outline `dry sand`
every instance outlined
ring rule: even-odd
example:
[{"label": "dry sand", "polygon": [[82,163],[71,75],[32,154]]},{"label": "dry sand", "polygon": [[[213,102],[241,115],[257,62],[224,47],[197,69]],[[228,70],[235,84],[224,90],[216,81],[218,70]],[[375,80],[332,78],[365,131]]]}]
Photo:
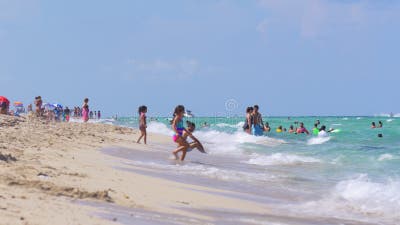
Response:
[{"label": "dry sand", "polygon": [[[133,142],[138,136],[138,131],[131,129],[102,124],[64,123],[49,123],[31,118],[18,118],[0,115],[0,224],[117,224],[118,221],[107,220],[96,216],[99,209],[91,204],[79,204],[77,200],[81,200],[104,204],[112,204],[133,210],[138,209],[156,213],[165,213],[177,216],[185,216],[201,223],[212,223],[215,218],[196,213],[199,210],[219,209],[247,213],[267,213],[268,209],[263,205],[248,201],[210,193],[224,193],[225,191],[212,188],[186,184],[149,176],[142,175],[113,168],[118,160],[108,155],[103,154],[100,149],[108,147],[120,147],[129,148],[133,151],[152,151],[152,147],[137,144]],[[165,136],[150,134],[149,138],[150,142],[161,144],[170,142],[170,138]]]}]

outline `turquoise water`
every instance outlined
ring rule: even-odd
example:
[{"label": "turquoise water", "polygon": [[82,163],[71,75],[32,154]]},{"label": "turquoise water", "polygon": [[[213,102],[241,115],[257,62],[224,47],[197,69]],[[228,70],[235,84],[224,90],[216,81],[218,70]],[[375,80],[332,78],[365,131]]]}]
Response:
[{"label": "turquoise water", "polygon": [[[166,170],[179,171],[180,175],[197,176],[210,180],[217,186],[219,181],[223,187],[228,185],[233,190],[239,190],[256,196],[273,198],[280,204],[274,205],[275,208],[284,207],[302,215],[313,215],[344,218],[364,222],[371,222],[385,224],[396,224],[400,217],[400,119],[385,117],[293,117],[289,119],[285,117],[276,117],[264,118],[273,130],[262,137],[255,137],[242,132],[243,118],[219,118],[203,117],[188,119],[196,123],[197,129],[194,134],[202,141],[209,154],[204,157],[189,153],[184,169],[171,168],[161,160],[155,163],[147,164],[141,161],[140,165]],[[311,132],[314,123],[317,119],[328,128],[340,129],[339,133],[331,133],[329,138],[319,138],[311,135],[283,133],[276,133],[275,129],[280,125],[287,128],[296,121],[304,123],[307,129]],[[158,118],[148,122],[148,132],[170,135],[171,131],[167,118]],[[113,124],[132,127],[137,127],[137,118],[121,118]],[[371,129],[369,125],[373,122],[383,121],[383,128]],[[165,150],[173,149],[173,144],[171,140],[171,146],[167,146]],[[382,134],[384,138],[378,138],[377,134]],[[290,200],[282,196],[291,196]],[[206,122],[209,126],[201,127]]]}]

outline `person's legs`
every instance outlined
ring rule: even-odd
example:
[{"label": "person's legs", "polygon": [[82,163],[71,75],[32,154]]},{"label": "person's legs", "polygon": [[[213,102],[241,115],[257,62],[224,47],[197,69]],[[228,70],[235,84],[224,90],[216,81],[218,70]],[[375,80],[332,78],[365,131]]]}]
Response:
[{"label": "person's legs", "polygon": [[173,151],[173,153],[176,159],[178,159],[178,154],[181,150],[183,152],[181,158],[182,162],[184,160],[186,153],[187,149],[189,148],[189,144],[188,144],[185,139],[184,141],[180,136],[176,141],[177,145],[178,143],[178,147],[177,149]]},{"label": "person's legs", "polygon": [[181,157],[181,161],[184,161],[187,151],[190,146],[188,142],[185,140],[183,144],[184,144],[184,148],[183,148]]},{"label": "person's legs", "polygon": [[147,132],[148,131],[144,130],[144,144],[147,144]]},{"label": "person's legs", "polygon": [[192,144],[191,142],[189,147],[192,149],[194,149],[198,147],[198,143],[196,142],[192,142]]},{"label": "person's legs", "polygon": [[188,146],[185,146],[185,147],[182,151],[181,159],[179,160],[184,161],[185,157],[187,152]]},{"label": "person's legs", "polygon": [[140,143],[140,141],[142,138],[142,136],[143,138],[145,134],[143,130],[141,130],[141,136],[138,138],[137,143]]},{"label": "person's legs", "polygon": [[177,149],[176,149],[172,152],[175,157],[176,161],[177,160],[179,159],[178,154],[178,152],[182,151],[185,147],[186,146],[181,146],[179,145]]}]

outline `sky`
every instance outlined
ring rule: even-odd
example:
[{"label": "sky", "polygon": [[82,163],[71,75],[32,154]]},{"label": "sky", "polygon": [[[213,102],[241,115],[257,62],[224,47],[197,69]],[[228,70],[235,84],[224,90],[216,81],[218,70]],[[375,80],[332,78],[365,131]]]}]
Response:
[{"label": "sky", "polygon": [[12,101],[32,102],[35,96],[41,95],[45,102],[60,103],[71,107],[81,105],[85,96],[90,99],[89,104],[93,110],[102,110],[104,115],[135,115],[139,105],[146,104],[150,115],[170,115],[176,105],[183,104],[197,115],[227,115],[244,114],[246,106],[258,104],[263,115],[277,116],[316,115],[373,115],[381,113],[400,112],[399,95],[397,89],[400,83],[400,1],[392,0],[199,0],[140,1],[128,0],[109,1],[101,0],[70,1],[34,0],[0,0],[0,95],[6,96]]}]

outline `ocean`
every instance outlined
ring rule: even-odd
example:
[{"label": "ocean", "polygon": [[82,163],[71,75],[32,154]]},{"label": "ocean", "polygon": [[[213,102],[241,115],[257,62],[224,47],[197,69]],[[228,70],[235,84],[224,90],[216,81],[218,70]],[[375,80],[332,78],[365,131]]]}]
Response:
[{"label": "ocean", "polygon": [[[248,135],[242,129],[244,118],[199,117],[186,119],[196,123],[197,128],[194,134],[203,144],[208,154],[202,154],[195,150],[187,154],[185,163],[177,163],[165,157],[175,148],[174,142],[167,146],[154,146],[164,153],[157,157],[135,156],[125,152],[127,163],[156,171],[166,177],[182,182],[214,187],[232,191],[238,197],[268,205],[274,213],[309,219],[317,224],[334,224],[337,219],[359,223],[384,224],[400,224],[400,118],[380,117],[291,117],[268,117],[263,119],[270,124],[272,130],[260,137]],[[319,138],[313,135],[282,133],[275,132],[276,128],[281,125],[287,129],[297,121],[303,122],[310,133],[317,119],[328,128],[340,130],[326,138]],[[153,118],[148,124],[148,132],[167,135],[172,135],[168,118]],[[239,218],[235,218],[235,224],[266,224],[266,218],[248,215],[243,215]],[[127,117],[116,120],[105,120],[115,125],[138,128],[137,118]],[[383,121],[383,128],[371,129],[369,125],[373,122]],[[209,126],[201,127],[206,122]],[[377,137],[382,134],[382,138]]]}]

